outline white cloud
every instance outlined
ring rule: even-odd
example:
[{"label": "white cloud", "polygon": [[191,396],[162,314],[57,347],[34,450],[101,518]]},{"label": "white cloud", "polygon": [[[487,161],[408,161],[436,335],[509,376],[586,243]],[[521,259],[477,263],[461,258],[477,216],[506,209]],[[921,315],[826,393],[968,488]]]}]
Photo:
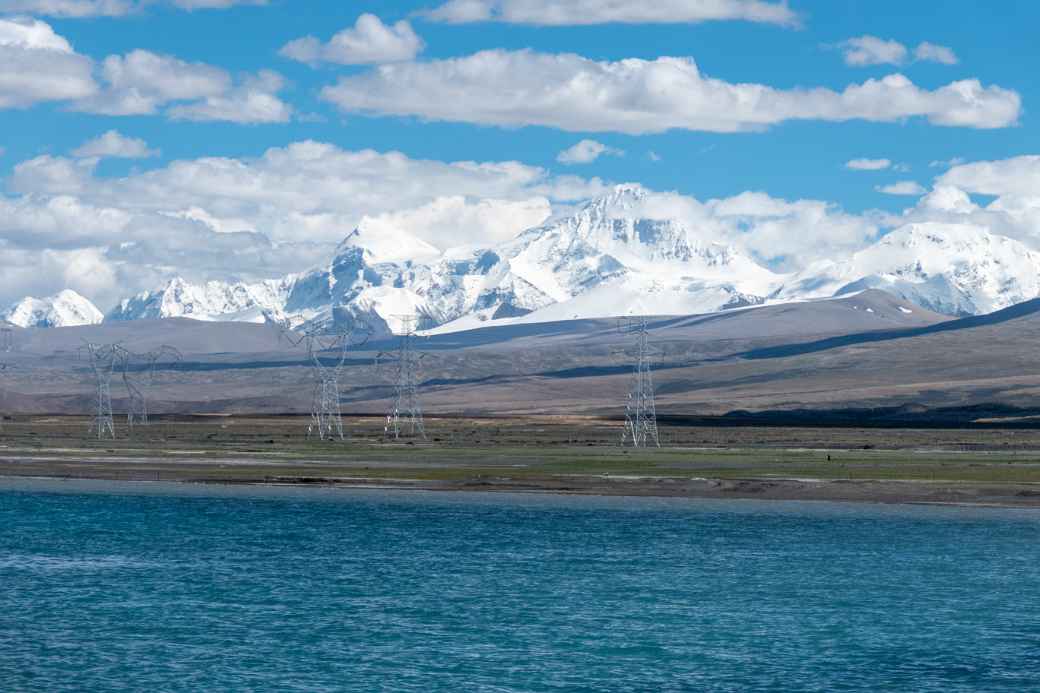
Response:
[{"label": "white cloud", "polygon": [[[1040,156],[1031,155],[993,161],[982,161],[955,165],[936,179],[932,191],[918,201],[918,205],[903,214],[907,221],[934,221],[972,225],[1021,241],[1034,250],[1040,250]],[[993,196],[984,207],[974,202],[970,194]]]},{"label": "white cloud", "polygon": [[[847,65],[860,67],[885,64],[900,65],[908,61],[909,49],[899,41],[882,39],[875,36],[865,35],[860,37],[852,38],[838,44],[843,53],[844,60]],[[953,65],[959,62],[952,48],[935,44],[926,41],[920,43],[914,50],[913,56],[916,61],[935,62],[947,65]]]},{"label": "white cloud", "polygon": [[762,0],[659,0],[655,2],[632,2],[624,0],[573,0],[569,2],[554,0],[450,0],[426,14],[431,19],[452,23],[495,21],[521,24],[554,26],[614,23],[692,23],[717,20],[741,20],[790,26],[798,25],[798,17],[785,2],[769,2]]},{"label": "white cloud", "polygon": [[[403,230],[439,248],[499,243],[586,198],[602,194],[610,187],[596,179],[551,175],[547,170],[515,162],[448,162],[414,159],[398,152],[348,151],[330,144],[308,141],[271,149],[256,158],[204,158],[176,161],[151,170],[109,179],[96,174],[97,160],[43,156],[18,164],[7,181],[9,193],[0,195],[0,267],[0,305],[29,293],[50,294],[69,286],[107,308],[122,296],[156,286],[177,273],[193,279],[273,277],[326,262],[333,246],[364,219],[367,232]],[[638,213],[654,218],[680,218],[701,240],[734,243],[781,271],[795,271],[824,258],[840,258],[873,242],[888,228],[919,221],[971,224],[1022,240],[1036,249],[1040,241],[1040,156],[960,165],[942,174],[933,189],[900,214],[851,214],[824,200],[781,200],[758,190],[706,201],[675,193],[652,193]],[[970,199],[975,193],[996,197],[983,208]]]},{"label": "white cloud", "polygon": [[276,73],[265,70],[254,76],[245,76],[237,86],[225,70],[203,63],[184,61],[173,56],[162,55],[143,50],[136,50],[123,56],[111,55],[103,61],[100,72],[106,87],[89,98],[74,103],[77,110],[108,115],[144,115],[160,113],[168,106],[167,114],[176,119],[199,120],[216,120],[243,123],[287,122],[293,110],[276,95],[284,86],[284,80]]},{"label": "white cloud", "polygon": [[948,160],[938,160],[930,162],[929,167],[934,168],[950,168],[965,163],[965,159],[961,157],[954,157]]},{"label": "white cloud", "polygon": [[851,38],[839,44],[842,49],[845,63],[851,66],[865,66],[887,64],[898,65],[905,62],[908,54],[907,48],[902,43],[892,40],[885,40],[874,36],[866,35],[856,38]]},{"label": "white cloud", "polygon": [[861,248],[876,239],[880,231],[878,222],[873,215],[858,215],[848,214],[835,204],[817,200],[802,200],[790,201],[773,197],[761,192],[746,192],[729,198],[709,201],[707,207],[713,216],[725,225],[724,239],[745,247],[762,260],[782,270],[798,270],[819,259],[839,256]]},{"label": "white cloud", "polygon": [[485,246],[510,240],[523,231],[541,224],[550,216],[552,209],[548,200],[543,197],[534,197],[526,200],[470,199],[460,196],[443,196],[414,209],[390,212],[363,219],[367,232],[378,232],[383,229],[404,231],[435,246]]},{"label": "white cloud", "polygon": [[411,60],[424,49],[424,43],[407,21],[400,21],[391,26],[385,25],[377,16],[367,13],[360,16],[353,27],[342,30],[325,43],[313,36],[297,39],[285,45],[279,53],[283,56],[313,65],[322,62],[345,64],[376,64]]},{"label": "white cloud", "polygon": [[[460,244],[494,244],[544,220],[552,204],[601,194],[606,186],[596,179],[549,175],[549,171],[515,162],[447,162],[413,159],[397,152],[347,151],[329,144],[308,141],[270,150],[257,159],[211,158],[180,160],[152,170],[111,178],[96,175],[97,160],[44,156],[19,163],[7,180],[9,195],[0,194],[0,264],[6,258],[41,271],[47,252],[97,251],[117,278],[113,290],[84,294],[106,308],[123,295],[151,288],[177,273],[193,279],[274,277],[327,262],[335,245],[367,216],[370,223],[396,225],[443,249]],[[64,288],[60,272],[43,278],[22,275],[25,285],[0,279],[0,305],[31,292],[50,293]]]},{"label": "white cloud", "polygon": [[[163,2],[163,0],[0,0],[0,12],[13,14],[20,13],[66,18],[105,17],[122,17],[140,11],[149,5]],[[166,0],[166,4],[186,10],[203,9],[223,9],[238,5],[265,5],[267,0]]]},{"label": "white cloud", "polygon": [[859,158],[846,162],[845,167],[850,170],[867,171],[873,171],[888,169],[892,164],[891,160],[886,158],[876,159]]},{"label": "white cloud", "polygon": [[96,138],[89,140],[72,152],[78,158],[147,158],[160,155],[160,151],[156,149],[150,149],[143,139],[127,137],[115,130],[110,130]]},{"label": "white cloud", "polygon": [[271,71],[261,71],[258,75],[246,78],[243,84],[218,95],[211,95],[197,102],[174,106],[168,110],[169,116],[175,119],[199,121],[222,121],[248,124],[289,122],[294,109],[277,96],[277,92],[284,88],[285,82],[281,76]]},{"label": "white cloud", "polygon": [[918,196],[922,195],[927,191],[918,182],[906,180],[908,181],[901,181],[877,187],[876,191],[886,194],[904,196]]},{"label": "white cloud", "polygon": [[693,59],[664,57],[654,60],[630,59],[613,62],[596,61],[572,54],[545,54],[528,51],[491,50],[460,58],[379,66],[366,73],[342,77],[337,85],[325,88],[321,95],[347,112],[421,117],[426,119],[516,127],[538,125],[580,132],[656,133],[674,129],[726,132],[758,130],[789,120],[860,121],[891,122],[919,116],[936,125],[990,128],[1013,125],[1021,114],[1020,94],[995,86],[985,87],[973,79],[958,81],[934,90],[922,89],[898,74],[850,85],[840,92],[824,88],[782,90],[759,84],[730,83],[702,75]]},{"label": "white cloud", "polygon": [[937,184],[953,186],[974,193],[989,195],[1028,198],[1040,198],[1040,155],[1025,155],[1002,160],[977,162],[955,166],[937,179]]},{"label": "white cloud", "polygon": [[276,95],[284,86],[284,80],[275,73],[267,71],[242,78],[238,84],[221,68],[142,50],[106,57],[97,68],[92,58],[76,53],[70,43],[43,21],[20,18],[0,18],[0,109],[29,107],[42,102],[64,102],[74,110],[107,115],[148,115],[161,113],[172,104],[177,104],[168,111],[172,117],[199,120],[223,120],[242,123],[284,122],[290,119],[293,110]]},{"label": "white cloud", "polygon": [[0,18],[0,108],[25,108],[41,102],[87,98],[98,89],[92,75],[93,64],[90,59],[75,52],[68,41],[54,32],[48,24],[38,20],[22,18]]},{"label": "white cloud", "polygon": [[591,163],[603,155],[614,156],[620,156],[624,154],[623,150],[607,146],[595,140],[586,139],[579,142],[571,147],[560,152],[557,157],[558,162],[569,165]]},{"label": "white cloud", "polygon": [[916,60],[921,61],[937,62],[946,65],[954,65],[958,63],[958,58],[951,48],[926,42],[922,42],[916,48],[914,54]]}]

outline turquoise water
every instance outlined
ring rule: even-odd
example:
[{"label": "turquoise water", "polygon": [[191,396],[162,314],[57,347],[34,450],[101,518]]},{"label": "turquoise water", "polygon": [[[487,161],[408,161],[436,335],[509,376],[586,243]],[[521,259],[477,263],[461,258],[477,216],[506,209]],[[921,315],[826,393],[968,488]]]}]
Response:
[{"label": "turquoise water", "polygon": [[177,487],[7,482],[0,487],[0,690],[362,690],[446,691],[893,690],[1040,690],[1040,512],[1022,511],[795,503],[685,501],[308,490],[211,490]]}]

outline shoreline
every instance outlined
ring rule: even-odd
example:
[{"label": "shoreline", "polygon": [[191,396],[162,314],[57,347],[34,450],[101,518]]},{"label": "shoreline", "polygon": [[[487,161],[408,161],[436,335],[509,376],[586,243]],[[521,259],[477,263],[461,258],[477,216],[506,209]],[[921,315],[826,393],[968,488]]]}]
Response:
[{"label": "shoreline", "polygon": [[140,483],[145,484],[173,484],[189,488],[278,488],[298,490],[413,491],[463,494],[474,493],[633,498],[784,501],[791,502],[825,502],[1040,509],[1040,483],[1001,484],[946,480],[836,479],[785,478],[781,477],[711,478],[652,477],[637,478],[603,475],[558,477],[541,479],[477,478],[454,480],[436,480],[412,478],[375,478],[360,476],[254,476],[230,474],[201,478],[169,468],[151,474],[133,473],[110,473],[86,464],[81,473],[71,474],[64,470],[35,470],[17,473],[5,466],[0,468],[0,484],[7,481]]},{"label": "shoreline", "polygon": [[382,418],[354,421],[349,443],[334,443],[307,439],[296,418],[159,421],[111,441],[85,437],[88,421],[82,417],[54,417],[13,422],[0,432],[0,478],[90,479],[116,481],[163,481],[202,485],[206,484],[509,493],[535,493],[582,496],[776,500],[1040,507],[1040,432],[1009,431],[736,428],[666,429],[668,444],[662,448],[623,448],[617,445],[618,426],[586,421],[523,419],[487,421],[475,419],[431,420],[427,440],[385,441]]}]

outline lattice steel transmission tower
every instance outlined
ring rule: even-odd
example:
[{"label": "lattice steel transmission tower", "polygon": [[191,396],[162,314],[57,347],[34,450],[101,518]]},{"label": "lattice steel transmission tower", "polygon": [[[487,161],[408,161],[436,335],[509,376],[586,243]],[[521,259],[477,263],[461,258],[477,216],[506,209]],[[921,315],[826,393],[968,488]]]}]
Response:
[{"label": "lattice steel transmission tower", "polygon": [[128,401],[127,418],[128,428],[132,431],[135,425],[149,425],[147,398],[139,383],[131,373],[144,373],[149,383],[153,382],[156,369],[160,361],[164,360],[171,364],[179,362],[182,358],[180,352],[172,346],[163,345],[152,351],[141,353],[134,353],[120,346],[116,346],[121,368],[123,381],[128,393]]},{"label": "lattice steel transmission tower", "polygon": [[384,432],[384,436],[399,439],[403,433],[426,440],[426,435],[421,404],[418,393],[421,380],[422,364],[427,355],[414,349],[414,343],[416,339],[415,326],[415,319],[413,315],[393,316],[402,324],[398,334],[399,342],[397,350],[392,352],[382,352],[377,357],[377,364],[381,364],[389,368],[394,390],[394,400],[387,416]]},{"label": "lattice steel transmission tower", "polygon": [[628,396],[625,418],[625,427],[622,438],[622,445],[630,445],[634,447],[660,446],[651,365],[651,349],[649,345],[647,323],[645,316],[627,320],[619,326],[621,331],[635,336],[635,357],[636,361],[632,386]]},{"label": "lattice steel transmission tower", "polygon": [[[13,330],[10,328],[0,328],[0,354],[6,354],[14,351],[14,345]],[[11,368],[9,363],[0,363],[0,377],[4,377]],[[3,411],[0,411],[0,429],[2,429],[4,416]]]},{"label": "lattice steel transmission tower", "polygon": [[351,349],[356,349],[368,341],[372,331],[368,324],[350,316],[346,327],[336,325],[336,321],[331,322],[331,327],[317,326],[300,333],[293,331],[287,321],[274,319],[268,315],[268,321],[279,327],[283,338],[294,346],[305,345],[314,381],[311,409],[311,420],[308,426],[308,438],[316,436],[323,441],[346,440],[341,409],[341,378]]},{"label": "lattice steel transmission tower", "polygon": [[165,357],[175,361],[180,361],[180,354],[175,348],[164,345],[153,351],[139,354],[130,351],[120,344],[102,344],[85,342],[80,348],[80,357],[89,359],[95,378],[93,417],[88,431],[102,440],[107,437],[116,438],[111,390],[111,381],[117,370],[121,375],[128,397],[127,423],[130,430],[136,425],[148,425],[147,401],[144,392],[132,374],[135,362],[144,364],[142,371],[153,377],[159,360]]},{"label": "lattice steel transmission tower", "polygon": [[99,440],[109,437],[115,439],[116,435],[115,430],[111,396],[111,381],[113,374],[121,363],[122,349],[119,345],[90,343],[86,342],[80,348],[80,357],[89,359],[95,378],[93,416],[89,430],[91,435],[97,435]]}]

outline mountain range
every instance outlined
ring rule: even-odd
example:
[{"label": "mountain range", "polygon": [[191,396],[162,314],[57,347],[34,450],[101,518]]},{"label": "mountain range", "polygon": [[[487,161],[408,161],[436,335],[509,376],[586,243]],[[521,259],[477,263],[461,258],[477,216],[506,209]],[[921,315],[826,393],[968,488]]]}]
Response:
[{"label": "mountain range", "polygon": [[[877,287],[929,310],[955,316],[988,313],[1040,296],[1040,256],[1018,241],[975,226],[935,223],[906,224],[848,257],[818,262],[794,274],[775,273],[737,246],[707,239],[678,220],[645,217],[646,190],[625,184],[502,244],[487,248],[457,248],[442,252],[404,231],[371,230],[363,223],[338,246],[328,265],[279,279],[252,283],[212,281],[198,285],[176,277],[161,288],[124,299],[102,319],[107,322],[183,317],[206,321],[263,322],[273,316],[297,326],[323,323],[346,314],[360,317],[395,332],[407,317],[418,329],[448,332],[488,325],[604,317],[631,314],[698,314],[762,304],[835,297]],[[16,325],[40,327],[98,323],[103,315],[88,300],[69,290],[49,299],[24,298],[0,317]]]}]

